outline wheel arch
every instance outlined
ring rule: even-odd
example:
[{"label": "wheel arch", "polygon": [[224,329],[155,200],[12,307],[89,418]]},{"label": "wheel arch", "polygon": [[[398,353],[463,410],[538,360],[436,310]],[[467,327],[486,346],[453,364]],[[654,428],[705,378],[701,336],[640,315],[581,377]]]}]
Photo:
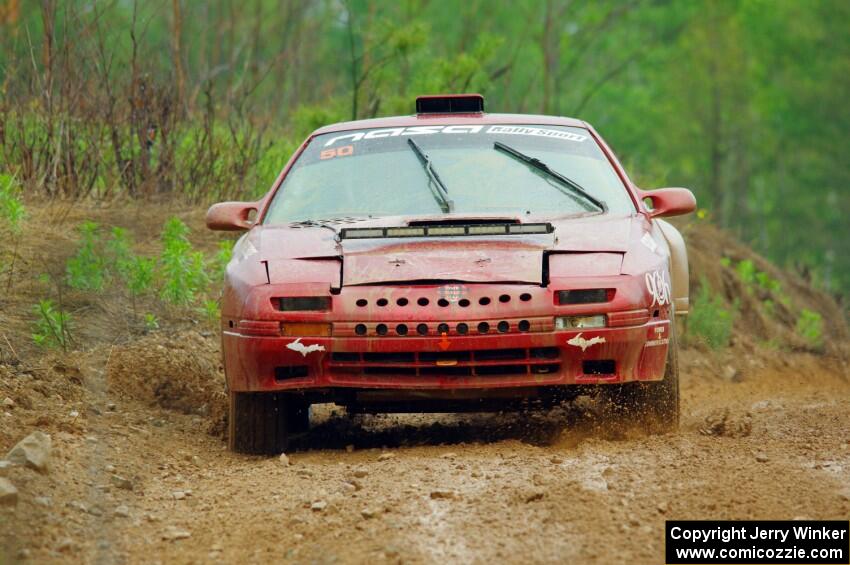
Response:
[{"label": "wheel arch", "polygon": [[657,218],[655,222],[668,245],[670,256],[671,290],[675,307],[675,314],[680,315],[686,315],[689,311],[689,268],[686,244],[682,235],[672,224]]}]

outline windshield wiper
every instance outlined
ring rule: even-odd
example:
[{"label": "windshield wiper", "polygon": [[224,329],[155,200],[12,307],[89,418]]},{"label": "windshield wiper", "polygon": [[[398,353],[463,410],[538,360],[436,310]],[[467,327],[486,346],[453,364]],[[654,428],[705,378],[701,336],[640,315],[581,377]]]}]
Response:
[{"label": "windshield wiper", "polygon": [[599,200],[588,193],[579,184],[558,172],[553,170],[545,163],[538,159],[525,154],[511,147],[500,142],[494,142],[494,149],[500,150],[536,169],[542,172],[550,178],[554,179],[563,187],[569,189],[569,191],[561,190],[566,194],[572,196],[579,196],[596,207],[603,212],[607,212],[607,206],[604,201]]},{"label": "windshield wiper", "polygon": [[448,196],[448,191],[442,180],[434,169],[430,157],[422,151],[418,144],[412,139],[408,139],[408,143],[418,157],[435,188],[432,192],[438,204],[444,213],[449,213],[453,211],[454,207],[453,203]]}]

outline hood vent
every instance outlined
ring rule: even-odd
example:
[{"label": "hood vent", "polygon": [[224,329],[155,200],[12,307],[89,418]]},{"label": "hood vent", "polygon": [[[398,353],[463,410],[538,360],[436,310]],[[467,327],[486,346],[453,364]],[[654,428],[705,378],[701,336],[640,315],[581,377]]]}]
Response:
[{"label": "hood vent", "polygon": [[548,223],[531,223],[521,224],[493,223],[489,224],[471,223],[460,224],[451,223],[443,224],[430,224],[426,226],[393,227],[381,228],[347,228],[340,231],[340,239],[408,238],[413,237],[440,237],[483,236],[518,235],[531,234],[548,234],[553,232],[553,226]]}]

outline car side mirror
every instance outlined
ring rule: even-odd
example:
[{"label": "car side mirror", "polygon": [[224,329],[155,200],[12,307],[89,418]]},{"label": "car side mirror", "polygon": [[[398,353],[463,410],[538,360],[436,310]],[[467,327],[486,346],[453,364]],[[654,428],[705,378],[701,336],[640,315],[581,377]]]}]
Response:
[{"label": "car side mirror", "polygon": [[683,188],[662,188],[657,190],[647,191],[640,190],[640,197],[643,199],[650,199],[652,207],[648,211],[650,217],[665,217],[681,215],[693,212],[696,208],[696,200],[693,194],[689,189]]},{"label": "car side mirror", "polygon": [[254,225],[258,209],[258,203],[254,202],[240,202],[232,201],[218,203],[211,206],[206,215],[206,225],[208,229],[220,231],[242,231],[250,229]]}]

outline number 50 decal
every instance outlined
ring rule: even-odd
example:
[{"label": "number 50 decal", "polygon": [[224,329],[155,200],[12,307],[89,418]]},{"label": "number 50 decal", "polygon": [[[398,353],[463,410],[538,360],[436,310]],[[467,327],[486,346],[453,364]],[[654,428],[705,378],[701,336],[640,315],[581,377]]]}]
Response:
[{"label": "number 50 decal", "polygon": [[325,149],[320,152],[320,159],[322,160],[331,159],[337,157],[341,157],[353,155],[354,149],[353,145],[347,145],[336,148]]}]

